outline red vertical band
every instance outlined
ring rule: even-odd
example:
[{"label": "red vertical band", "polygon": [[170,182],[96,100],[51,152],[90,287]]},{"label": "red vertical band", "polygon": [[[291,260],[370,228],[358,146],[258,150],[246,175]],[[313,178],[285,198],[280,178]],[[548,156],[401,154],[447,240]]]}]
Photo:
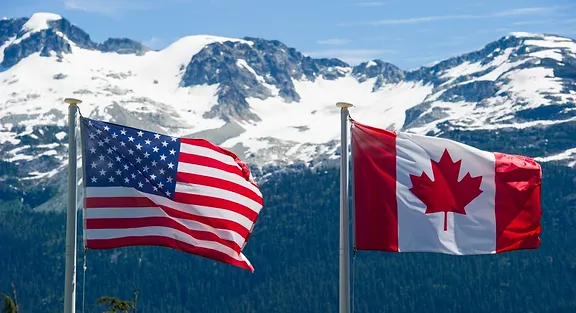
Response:
[{"label": "red vertical band", "polygon": [[398,251],[398,219],[396,189],[396,133],[363,125],[353,121],[351,135],[352,142],[354,203],[355,243],[358,250]]},{"label": "red vertical band", "polygon": [[496,193],[495,206],[496,228],[496,253],[513,250],[532,249],[538,248],[540,244],[541,225],[540,221],[542,213],[540,201],[542,173],[540,165],[530,158],[522,156],[495,153],[495,177]]}]

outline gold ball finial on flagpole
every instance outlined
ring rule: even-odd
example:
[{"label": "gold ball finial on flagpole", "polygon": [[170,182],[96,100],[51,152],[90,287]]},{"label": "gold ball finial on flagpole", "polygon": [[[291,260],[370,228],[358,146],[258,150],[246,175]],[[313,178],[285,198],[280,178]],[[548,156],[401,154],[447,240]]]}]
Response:
[{"label": "gold ball finial on flagpole", "polygon": [[354,105],[350,103],[346,102],[338,102],[337,101],[336,106],[342,109],[346,109],[350,107],[353,107]]},{"label": "gold ball finial on flagpole", "polygon": [[82,100],[77,99],[73,98],[66,98],[65,97],[64,102],[71,105],[76,105],[83,102],[82,101]]}]

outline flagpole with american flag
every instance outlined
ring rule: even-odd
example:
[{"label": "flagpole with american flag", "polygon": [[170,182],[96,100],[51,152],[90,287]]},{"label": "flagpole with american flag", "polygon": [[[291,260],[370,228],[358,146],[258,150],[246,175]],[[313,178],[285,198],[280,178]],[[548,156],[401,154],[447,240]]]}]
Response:
[{"label": "flagpole with american flag", "polygon": [[64,313],[75,313],[76,278],[77,236],[77,218],[76,199],[77,177],[77,159],[76,122],[77,105],[83,101],[72,98],[67,98],[63,101],[69,104],[68,133],[69,144],[68,167],[68,189],[67,210],[65,255],[66,257],[65,270]]},{"label": "flagpole with american flag", "polygon": [[232,152],[203,139],[179,137],[84,117],[75,105],[81,101],[74,99],[66,99],[70,106],[69,126],[70,130],[68,210],[67,225],[65,304],[65,313],[75,313],[76,211],[76,141],[75,132],[76,110],[79,112],[82,165],[83,211],[82,209],[84,249],[111,249],[130,246],[161,246],[225,263],[254,272],[254,267],[242,252],[251,234],[264,202],[263,196],[247,165]]}]

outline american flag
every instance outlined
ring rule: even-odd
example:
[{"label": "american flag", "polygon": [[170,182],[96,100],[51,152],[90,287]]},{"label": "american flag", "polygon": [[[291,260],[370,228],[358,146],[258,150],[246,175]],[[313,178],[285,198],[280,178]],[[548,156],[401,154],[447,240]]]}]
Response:
[{"label": "american flag", "polygon": [[253,271],[253,267],[242,252],[263,205],[263,197],[248,168],[236,155],[203,139],[178,138],[129,127],[81,117],[81,127],[84,179],[84,220],[85,246],[90,249],[107,249],[137,245],[164,246],[226,263]]}]

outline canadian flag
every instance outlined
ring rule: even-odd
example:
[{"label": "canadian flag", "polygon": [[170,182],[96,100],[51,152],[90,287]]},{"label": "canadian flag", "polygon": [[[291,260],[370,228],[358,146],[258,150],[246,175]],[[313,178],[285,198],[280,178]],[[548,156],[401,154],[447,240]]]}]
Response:
[{"label": "canadian flag", "polygon": [[352,142],[355,243],[356,249],[401,252],[433,252],[462,255],[473,254],[490,254],[513,250],[538,248],[540,244],[541,218],[542,212],[540,203],[542,169],[533,159],[522,156],[483,151],[467,145],[447,139],[382,130],[352,121],[351,134]]}]

